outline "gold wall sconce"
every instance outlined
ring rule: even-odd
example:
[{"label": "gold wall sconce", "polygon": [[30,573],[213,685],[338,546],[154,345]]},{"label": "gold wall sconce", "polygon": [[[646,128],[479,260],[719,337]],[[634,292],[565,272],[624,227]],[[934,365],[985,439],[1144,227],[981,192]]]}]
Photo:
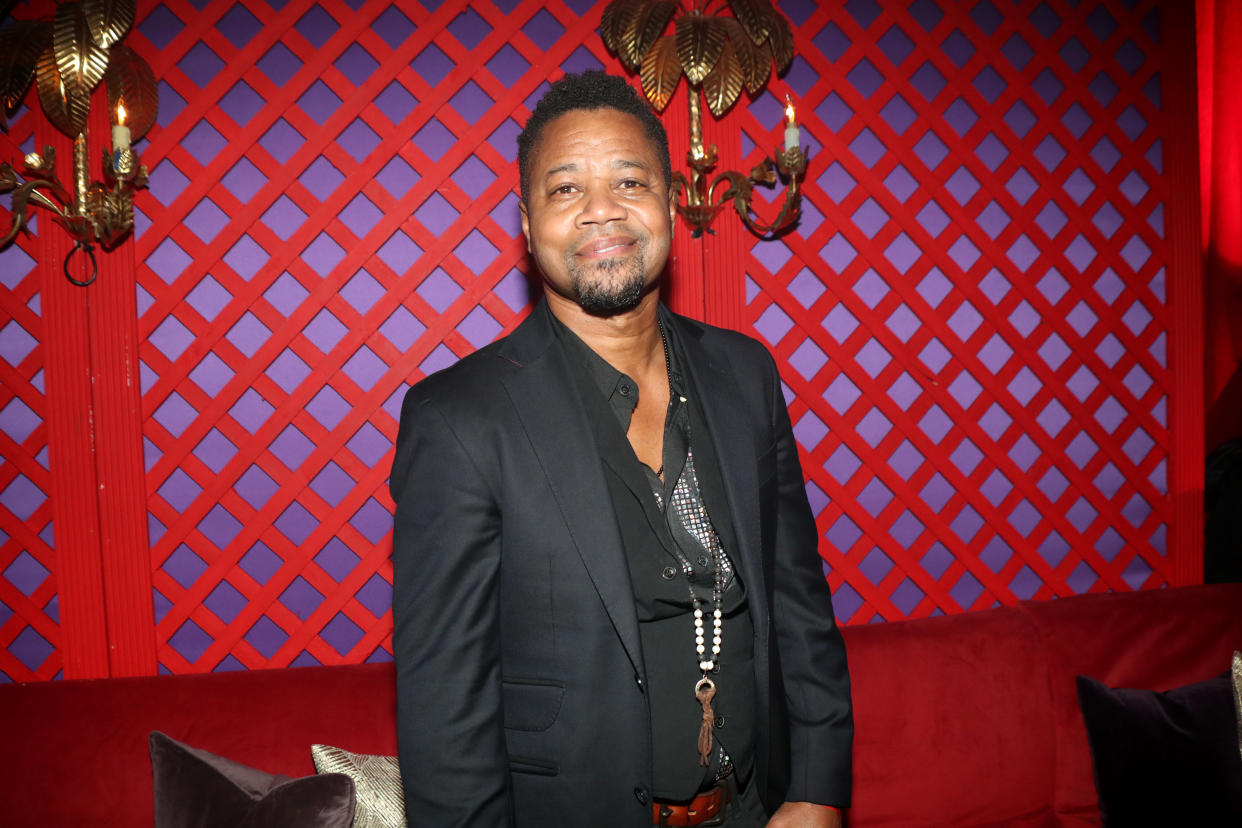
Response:
[{"label": "gold wall sconce", "polygon": [[[805,172],[807,156],[801,145],[794,107],[786,95],[785,145],[767,156],[746,175],[730,170],[711,175],[717,159],[716,145],[704,147],[702,139],[700,94],[711,112],[718,119],[734,104],[744,87],[752,96],[766,85],[774,63],[778,73],[785,71],[793,59],[793,40],[789,22],[766,0],[696,0],[612,0],[603,12],[600,29],[603,42],[628,70],[639,72],[644,93],[656,111],[663,111],[684,74],[689,86],[690,144],[687,159],[691,170],[689,179],[680,171],[674,172],[674,188],[678,193],[678,210],[696,238],[709,231],[716,214],[730,201],[744,224],[759,237],[775,237],[791,228],[800,214],[799,180]],[[775,185],[778,171],[788,182],[780,211],[770,226],[755,219],[751,207],[754,184]],[[722,14],[727,4],[733,16]],[[672,23],[673,33],[664,34]]]},{"label": "gold wall sconce", "polygon": [[[52,147],[25,155],[21,176],[6,162],[0,165],[0,193],[11,193],[12,224],[0,238],[0,250],[12,243],[19,231],[27,229],[30,204],[51,211],[53,220],[67,231],[76,243],[64,262],[63,273],[73,284],[90,285],[97,273],[94,244],[111,249],[133,227],[133,191],[147,185],[147,173],[132,145],[154,125],[158,108],[158,88],[152,69],[141,57],[120,43],[135,21],[135,0],[77,0],[59,4],[52,20],[12,20],[0,30],[0,126],[7,132],[7,120],[20,107],[33,81],[44,114],[57,130],[74,139],[72,189],[66,189],[55,176],[55,153]],[[111,125],[111,147],[103,149],[102,181],[88,181],[88,122],[93,92],[102,80],[105,85]],[[88,254],[91,273],[83,280],[70,274],[69,262],[78,249]]]}]

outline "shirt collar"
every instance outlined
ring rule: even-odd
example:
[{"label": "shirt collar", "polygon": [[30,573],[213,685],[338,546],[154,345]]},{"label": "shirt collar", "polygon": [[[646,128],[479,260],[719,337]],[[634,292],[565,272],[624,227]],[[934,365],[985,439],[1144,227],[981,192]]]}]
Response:
[{"label": "shirt collar", "polygon": [[[548,313],[552,321],[553,329],[569,351],[585,368],[605,400],[615,407],[627,408],[631,413],[638,403],[638,387],[632,378],[615,368],[597,353],[555,315],[549,308]],[[662,323],[668,349],[669,375],[672,393],[681,397],[685,397],[685,381],[681,366],[680,348],[672,325]]]}]

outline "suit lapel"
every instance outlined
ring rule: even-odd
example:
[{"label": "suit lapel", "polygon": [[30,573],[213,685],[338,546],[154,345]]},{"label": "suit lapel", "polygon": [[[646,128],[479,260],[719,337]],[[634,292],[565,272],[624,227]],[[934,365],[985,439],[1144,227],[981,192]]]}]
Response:
[{"label": "suit lapel", "polygon": [[743,576],[752,618],[757,630],[766,636],[766,592],[763,585],[757,470],[755,464],[756,446],[742,406],[754,393],[747,395],[735,379],[724,356],[710,351],[703,345],[701,327],[671,313],[664,313],[665,324],[676,324],[682,349],[719,467],[720,475],[736,541],[736,563]]},{"label": "suit lapel", "polygon": [[522,367],[505,378],[504,383],[544,473],[580,557],[638,676],[644,673],[635,605],[628,564],[613,514],[610,495],[588,415],[583,406],[565,352],[558,342],[546,314],[550,313],[542,302],[527,321],[508,338],[498,355]]}]

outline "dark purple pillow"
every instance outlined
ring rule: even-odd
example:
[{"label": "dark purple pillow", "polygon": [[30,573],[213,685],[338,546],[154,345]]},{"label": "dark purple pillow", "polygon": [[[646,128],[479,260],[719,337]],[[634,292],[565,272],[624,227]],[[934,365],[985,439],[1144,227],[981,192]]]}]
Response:
[{"label": "dark purple pillow", "polygon": [[1102,817],[1106,826],[1193,825],[1202,828],[1242,826],[1242,757],[1239,752],[1238,733],[1230,680],[1227,675],[1163,692],[1135,689],[1111,689],[1093,678],[1077,676],[1078,699],[1087,730]]},{"label": "dark purple pillow", "polygon": [[354,784],[345,774],[321,774],[299,779],[269,774],[179,742],[157,731],[150,734],[149,740],[154,780],[154,828],[320,828],[350,828],[354,811]]}]

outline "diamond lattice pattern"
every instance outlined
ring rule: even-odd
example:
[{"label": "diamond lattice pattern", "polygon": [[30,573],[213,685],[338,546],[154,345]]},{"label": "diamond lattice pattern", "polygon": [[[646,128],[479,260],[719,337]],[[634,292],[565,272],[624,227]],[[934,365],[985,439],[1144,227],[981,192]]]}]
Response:
[{"label": "diamond lattice pattern", "polygon": [[[799,230],[782,241],[755,244],[747,264],[747,319],[779,355],[808,476],[839,616],[855,623],[964,610],[1095,590],[1125,590],[1166,585],[1167,340],[1163,155],[1157,15],[1152,3],[936,3],[851,2],[825,9],[809,2],[781,4],[796,26],[799,56],[785,79],[801,101],[814,162],[807,183],[809,203]],[[781,105],[767,94],[740,115],[747,148],[767,144]]]},{"label": "diamond lattice pattern", "polygon": [[[26,681],[55,678],[61,670],[58,600],[50,500],[51,486],[43,370],[45,354],[40,288],[32,238],[23,236],[0,255],[0,676]],[[17,152],[23,139],[29,152],[30,119],[19,116],[0,147]]]},{"label": "diamond lattice pattern", "polygon": [[[784,240],[755,243],[736,278],[747,324],[774,349],[782,371],[839,616],[851,623],[963,610],[1095,589],[1121,590],[1164,585],[1167,401],[1163,144],[1156,17],[1149,2],[956,3],[786,0],[800,55],[786,77],[732,111],[745,154],[776,143],[783,89],[793,91],[811,155],[801,226]],[[602,66],[618,71],[595,34],[600,9],[587,2],[244,1],[219,4],[147,0],[128,42],[150,60],[160,80],[160,121],[139,148],[151,171],[151,192],[139,196],[135,235],[142,405],[157,652],[162,671],[181,672],[391,659],[391,504],[385,489],[400,400],[408,385],[513,328],[532,300],[516,202],[515,136],[551,74]],[[21,243],[0,258],[0,443],[0,643],[8,652],[0,670],[14,678],[56,674],[56,614],[40,372],[38,293]],[[14,136],[27,140],[30,117],[18,117]]]},{"label": "diamond lattice pattern", "polygon": [[530,303],[514,184],[515,136],[544,80],[559,67],[600,67],[589,5],[357,4],[325,2],[274,6],[250,1],[209,13],[169,1],[153,7],[137,29],[163,63],[160,133],[151,139],[153,206],[138,235],[140,324],[146,341],[141,357],[159,660],[173,671],[390,659],[391,519],[386,484],[400,403],[408,383],[457,359],[514,326]]}]

